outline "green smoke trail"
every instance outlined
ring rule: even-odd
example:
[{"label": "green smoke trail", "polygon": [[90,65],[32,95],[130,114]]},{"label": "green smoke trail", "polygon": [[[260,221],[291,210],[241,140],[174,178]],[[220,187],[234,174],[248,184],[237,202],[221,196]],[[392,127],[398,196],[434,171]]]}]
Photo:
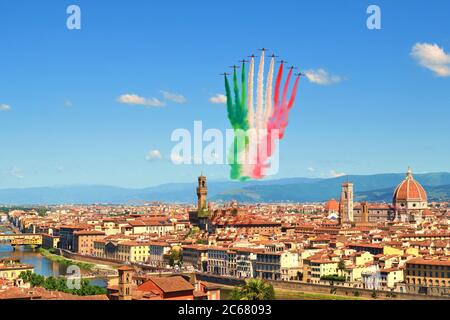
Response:
[{"label": "green smoke trail", "polygon": [[[248,115],[248,111],[246,91],[247,81],[246,79],[245,60],[242,62],[241,83],[242,92],[241,101],[241,106],[239,114],[239,117],[241,121],[241,129],[246,132],[247,132],[249,128]],[[248,150],[249,142],[249,138],[247,134],[245,136],[245,140],[244,151]],[[250,179],[250,177],[244,176],[242,175],[243,171],[241,165],[241,173],[240,180],[243,181]]]},{"label": "green smoke trail", "polygon": [[227,109],[228,117],[232,125],[233,125],[233,120],[235,116],[234,115],[235,113],[232,99],[230,86],[228,80],[228,79],[226,75],[224,76],[225,80],[225,86],[227,101]]},{"label": "green smoke trail", "polygon": [[246,77],[245,62],[242,63],[241,84],[242,92],[241,103],[240,116],[239,114],[241,121],[241,129],[246,131],[249,127],[248,120],[247,114],[248,115],[247,97],[246,92],[246,84],[247,86]]},{"label": "green smoke trail", "polygon": [[[227,77],[225,74],[225,88],[227,100],[227,111],[229,120],[235,132],[239,129],[239,124],[237,120],[238,109],[238,105],[240,104],[238,97],[239,93],[239,89],[237,86],[237,81],[235,75],[233,80],[235,99],[233,103],[231,88]],[[239,179],[241,172],[241,167],[238,162],[238,154],[239,154],[236,141],[237,139],[235,135],[233,146],[232,144],[228,157],[228,161],[230,165],[231,169],[230,175],[230,179],[235,180]]]},{"label": "green smoke trail", "polygon": [[237,79],[237,75],[236,68],[234,68],[233,79],[234,93],[235,103],[234,101],[235,109],[235,114],[233,127],[235,128],[239,128],[240,122],[239,116],[241,109],[241,104],[239,94],[239,88]]},{"label": "green smoke trail", "polygon": [[[248,146],[249,140],[247,136],[242,136],[243,132],[245,133],[248,129],[247,109],[246,100],[246,86],[245,67],[245,63],[243,63],[241,78],[241,94],[240,92],[236,68],[234,69],[233,80],[234,101],[233,102],[231,88],[227,77],[225,74],[225,87],[227,99],[227,107],[228,117],[234,130],[234,140],[230,150],[228,159],[231,167],[230,178],[234,180],[245,180],[249,177],[242,177],[243,169],[242,164],[239,164],[239,160],[240,156],[247,146]],[[244,143],[240,143],[240,139],[245,139]]]}]

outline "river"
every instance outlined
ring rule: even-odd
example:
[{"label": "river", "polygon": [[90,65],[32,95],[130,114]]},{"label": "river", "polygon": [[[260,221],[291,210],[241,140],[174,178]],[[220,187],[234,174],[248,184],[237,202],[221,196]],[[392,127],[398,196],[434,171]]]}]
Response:
[{"label": "river", "polygon": [[[51,260],[43,256],[34,249],[28,246],[20,246],[15,249],[11,246],[7,244],[0,244],[0,258],[11,258],[20,259],[21,262],[27,264],[34,266],[34,272],[37,274],[42,275],[47,277],[52,276],[56,277],[66,275],[66,271],[67,267]],[[90,281],[91,284],[103,287],[107,287],[107,280],[102,278],[92,279]],[[4,226],[0,225],[0,234],[8,234],[12,233],[9,229]],[[82,270],[82,274],[86,271]]]}]

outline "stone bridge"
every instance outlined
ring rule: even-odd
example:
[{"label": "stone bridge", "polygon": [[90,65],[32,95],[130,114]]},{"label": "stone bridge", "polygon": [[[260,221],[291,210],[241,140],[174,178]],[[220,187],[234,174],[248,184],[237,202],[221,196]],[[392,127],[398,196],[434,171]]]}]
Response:
[{"label": "stone bridge", "polygon": [[42,235],[38,234],[0,234],[0,243],[8,243],[12,245],[13,246],[30,245],[34,245],[41,246],[42,244]]}]

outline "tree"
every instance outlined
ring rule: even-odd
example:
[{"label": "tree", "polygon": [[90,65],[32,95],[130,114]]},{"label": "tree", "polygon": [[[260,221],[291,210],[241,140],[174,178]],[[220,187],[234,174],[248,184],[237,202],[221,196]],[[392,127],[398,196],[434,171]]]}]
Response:
[{"label": "tree", "polygon": [[247,282],[244,285],[234,288],[231,294],[231,300],[275,300],[275,292],[273,286],[269,283],[265,282],[260,279],[250,279],[245,281]]},{"label": "tree", "polygon": [[67,279],[63,277],[58,277],[56,278],[51,276],[47,278],[43,276],[28,271],[26,272],[22,272],[19,276],[25,283],[30,283],[32,287],[42,287],[48,290],[53,291],[58,291],[72,294],[81,296],[92,295],[106,294],[106,289],[98,286],[91,285],[88,279],[82,279],[80,288],[70,289],[67,284]]},{"label": "tree", "polygon": [[172,250],[170,254],[169,265],[172,267],[177,266],[175,265],[181,266],[182,264],[182,255],[181,250]]},{"label": "tree", "polygon": [[339,270],[341,271],[345,269],[345,264],[344,260],[341,259],[338,264],[338,270]]},{"label": "tree", "polygon": [[30,282],[31,280],[31,279],[33,273],[29,270],[25,272],[21,272],[19,276],[19,278],[20,278],[26,283]]},{"label": "tree", "polygon": [[47,210],[48,212],[47,208],[43,207],[40,207],[36,209],[36,211],[40,217],[43,217],[47,215]]}]

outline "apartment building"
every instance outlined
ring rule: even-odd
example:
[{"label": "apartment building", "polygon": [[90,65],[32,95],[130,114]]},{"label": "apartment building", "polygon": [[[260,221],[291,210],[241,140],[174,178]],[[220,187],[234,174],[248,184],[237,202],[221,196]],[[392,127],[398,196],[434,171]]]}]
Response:
[{"label": "apartment building", "polygon": [[149,245],[149,249],[150,253],[148,261],[149,264],[154,267],[164,267],[168,264],[165,263],[164,255],[170,254],[169,253],[171,249],[172,248],[170,244],[163,242],[150,242]]},{"label": "apartment building", "polygon": [[203,272],[207,271],[208,257],[208,247],[203,245],[183,245],[182,248],[183,265],[186,267],[191,267],[199,271]]}]

